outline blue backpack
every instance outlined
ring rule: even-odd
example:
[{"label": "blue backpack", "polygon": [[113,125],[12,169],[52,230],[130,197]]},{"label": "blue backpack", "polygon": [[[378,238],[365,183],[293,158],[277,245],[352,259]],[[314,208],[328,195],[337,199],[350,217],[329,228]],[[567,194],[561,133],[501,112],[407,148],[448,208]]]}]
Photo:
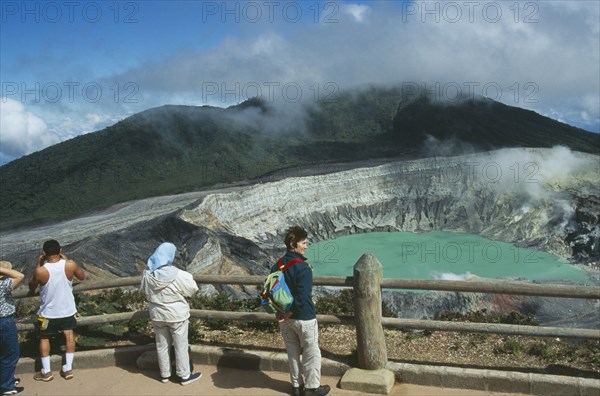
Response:
[{"label": "blue backpack", "polygon": [[285,280],[284,272],[290,267],[295,264],[304,261],[298,258],[290,260],[286,265],[283,265],[283,260],[281,257],[277,264],[278,270],[271,273],[265,280],[262,292],[260,294],[262,299],[261,304],[265,311],[272,313],[280,312],[285,313],[290,311],[294,299]]}]

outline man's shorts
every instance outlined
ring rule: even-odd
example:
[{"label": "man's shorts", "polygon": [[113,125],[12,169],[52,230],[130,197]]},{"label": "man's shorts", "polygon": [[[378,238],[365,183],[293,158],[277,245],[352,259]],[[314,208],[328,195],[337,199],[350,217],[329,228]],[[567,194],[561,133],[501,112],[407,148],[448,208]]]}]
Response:
[{"label": "man's shorts", "polygon": [[61,318],[53,318],[51,319],[38,316],[37,327],[39,337],[44,337],[56,335],[67,330],[71,330],[75,328],[77,324],[76,320],[75,315],[67,317]]}]

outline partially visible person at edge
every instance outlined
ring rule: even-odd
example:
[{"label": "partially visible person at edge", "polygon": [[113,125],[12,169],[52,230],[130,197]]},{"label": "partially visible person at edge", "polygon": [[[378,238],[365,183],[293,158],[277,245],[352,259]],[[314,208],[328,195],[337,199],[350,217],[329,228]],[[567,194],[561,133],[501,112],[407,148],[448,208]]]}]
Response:
[{"label": "partially visible person at edge", "polygon": [[198,291],[198,287],[191,274],[173,266],[176,250],[175,244],[166,242],[159,245],[147,261],[147,268],[143,274],[140,288],[145,292],[149,305],[149,313],[154,329],[159,366],[162,383],[168,383],[172,375],[169,351],[172,343],[175,351],[175,370],[181,385],[187,385],[197,380],[203,375],[199,372],[191,373],[188,349],[188,329],[190,313],[189,306],[185,298],[193,295]]},{"label": "partially visible person at edge", "polygon": [[[292,388],[291,395],[323,396],[329,393],[330,389],[328,385],[320,386],[321,370],[321,354],[318,343],[318,326],[316,318],[316,310],[312,298],[313,272],[304,255],[307,247],[307,232],[299,226],[293,226],[286,231],[284,241],[287,251],[282,258],[283,265],[295,259],[303,260],[291,266],[284,273],[286,282],[294,299],[291,309],[288,313],[277,313],[276,315],[287,352]],[[270,272],[279,270],[276,262]]]},{"label": "partially visible person at edge", "polygon": [[13,395],[23,391],[23,387],[16,387],[20,380],[15,377],[15,370],[20,356],[20,352],[18,338],[18,332],[15,321],[14,316],[16,310],[14,304],[12,296],[12,292],[19,284],[23,280],[24,276],[21,272],[12,269],[12,264],[7,261],[0,261],[0,389],[1,395]]},{"label": "partially visible person at edge", "polygon": [[47,382],[54,379],[50,364],[50,336],[54,336],[61,332],[64,334],[66,347],[64,363],[60,370],[60,376],[67,380],[71,380],[74,376],[72,368],[75,349],[75,341],[73,329],[78,325],[75,316],[77,310],[72,289],[74,277],[81,281],[85,279],[85,273],[74,261],[69,259],[62,253],[62,248],[57,240],[46,240],[43,245],[43,252],[38,258],[29,285],[30,294],[34,293],[39,284],[40,288],[40,306],[38,312],[37,328],[39,339],[39,348],[41,360],[41,371],[34,374],[34,380]]}]

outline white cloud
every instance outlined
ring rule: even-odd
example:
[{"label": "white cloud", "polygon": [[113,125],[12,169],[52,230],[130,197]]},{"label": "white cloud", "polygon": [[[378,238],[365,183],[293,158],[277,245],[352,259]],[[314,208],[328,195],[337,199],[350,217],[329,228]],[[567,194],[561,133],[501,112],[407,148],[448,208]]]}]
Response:
[{"label": "white cloud", "polygon": [[[366,5],[341,3],[340,13],[350,17],[337,19],[336,23],[313,23],[279,26],[239,37],[230,37],[208,51],[198,52],[189,51],[130,70],[114,80],[134,81],[142,87],[147,98],[171,98],[171,104],[185,92],[198,99],[198,104],[233,104],[245,99],[244,92],[255,92],[254,85],[259,84],[265,96],[274,87],[275,98],[281,98],[280,91],[285,84],[295,83],[301,86],[304,99],[314,97],[316,89],[331,81],[339,90],[371,83],[382,84],[409,82],[424,84],[429,88],[450,83],[464,89],[463,93],[483,95],[507,104],[537,111],[543,114],[552,114],[552,109],[567,117],[566,122],[593,129],[599,128],[593,123],[600,115],[599,107],[579,98],[598,97],[600,66],[598,27],[598,2],[578,2],[567,7],[561,2],[503,2],[475,3],[452,2],[454,8],[460,7],[460,14],[442,2],[418,2],[419,11],[410,15],[402,14],[402,7],[390,2],[379,2]],[[587,22],[595,17],[596,25]],[[426,14],[432,10],[439,15]]]},{"label": "white cloud", "polygon": [[599,112],[600,106],[600,91],[597,96],[592,94],[583,96],[580,100],[581,102],[580,107],[581,109],[580,114],[582,119],[587,122],[591,124],[595,124],[600,126],[600,116]]},{"label": "white cloud", "polygon": [[[176,53],[158,48],[152,60],[115,75],[104,75],[99,82],[104,89],[102,100],[96,103],[82,102],[77,94],[75,104],[65,99],[58,103],[40,103],[15,111],[25,119],[31,114],[29,126],[31,139],[18,138],[3,125],[9,122],[3,114],[2,155],[24,153],[44,147],[48,140],[54,142],[103,128],[135,112],[166,104],[210,105],[223,107],[240,102],[255,94],[291,105],[298,88],[303,100],[334,98],[339,90],[372,84],[417,83],[442,95],[455,93],[453,89],[444,92],[446,85],[463,88],[462,94],[485,95],[506,104],[533,110],[564,122],[595,131],[600,131],[599,89],[600,85],[600,2],[591,1],[513,2],[381,2],[336,2],[340,9],[329,6],[320,10],[325,17],[315,24],[310,12],[306,12],[307,19],[297,23],[286,23],[277,17],[273,23],[219,26],[226,34],[212,41],[210,46],[202,45],[185,47]],[[115,100],[115,83],[122,89]],[[211,32],[206,25],[202,32]],[[133,104],[124,99],[136,99]],[[235,35],[242,29],[246,34]]]},{"label": "white cloud", "polygon": [[60,141],[62,141],[76,137],[76,136],[92,132],[98,131],[119,121],[126,117],[128,115],[119,113],[115,114],[110,113],[106,114],[100,113],[87,113],[83,114],[74,114],[56,119],[52,118],[47,118],[48,130],[55,135],[60,137]]},{"label": "white cloud", "polygon": [[370,7],[366,5],[360,4],[342,4],[342,10],[346,13],[350,15],[358,22],[364,22],[366,15],[370,9]]},{"label": "white cloud", "polygon": [[45,114],[41,113],[35,114],[22,103],[8,98],[0,98],[1,125],[0,130],[0,165],[12,160],[85,133],[97,131],[115,123],[127,116],[127,114],[117,113],[118,114],[90,113],[79,114],[74,113],[69,116],[61,115],[58,119],[56,114]]},{"label": "white cloud", "polygon": [[59,142],[60,138],[55,134],[49,131],[47,124],[43,119],[28,111],[22,103],[8,98],[0,98],[0,161],[5,162],[41,149]]}]

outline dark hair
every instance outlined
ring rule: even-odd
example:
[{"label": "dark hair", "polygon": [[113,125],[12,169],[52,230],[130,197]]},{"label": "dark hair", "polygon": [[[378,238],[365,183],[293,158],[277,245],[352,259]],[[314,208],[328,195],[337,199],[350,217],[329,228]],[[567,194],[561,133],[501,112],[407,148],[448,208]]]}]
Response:
[{"label": "dark hair", "polygon": [[292,250],[297,247],[297,243],[302,240],[307,238],[308,234],[302,227],[298,226],[293,226],[287,230],[285,235],[284,242],[288,250]]},{"label": "dark hair", "polygon": [[61,247],[58,241],[54,240],[49,240],[43,243],[43,250],[46,255],[55,255],[60,254],[61,251]]}]

